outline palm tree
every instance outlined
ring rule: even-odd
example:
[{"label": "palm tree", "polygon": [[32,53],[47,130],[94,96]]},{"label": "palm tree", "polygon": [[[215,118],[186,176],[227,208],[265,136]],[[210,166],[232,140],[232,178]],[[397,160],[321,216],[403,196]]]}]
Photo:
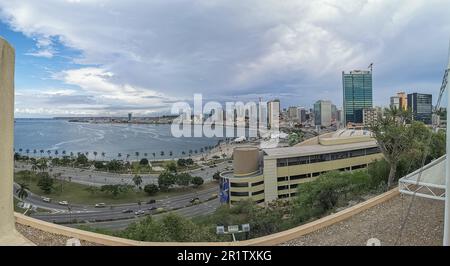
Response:
[{"label": "palm tree", "polygon": [[28,149],[26,149],[27,158],[29,156],[30,150]]},{"label": "palm tree", "polygon": [[103,159],[105,158],[106,154],[105,152],[102,152],[101,155]]},{"label": "palm tree", "polygon": [[137,157],[137,161],[139,161],[139,157],[140,153],[139,152],[135,152],[135,156]]},{"label": "palm tree", "polygon": [[126,158],[127,162],[130,156],[130,154],[126,154]]},{"label": "palm tree", "polygon": [[33,151],[34,157],[37,153],[37,150],[35,148]]},{"label": "palm tree", "polygon": [[132,180],[133,180],[133,181],[136,186],[136,187],[140,188],[140,184],[141,185],[143,181],[141,176],[139,175],[135,175]]},{"label": "palm tree", "polygon": [[162,158],[164,155],[164,151],[161,151],[160,154]]},{"label": "palm tree", "polygon": [[54,153],[57,158],[59,153],[58,151],[58,149],[57,151],[56,149]]},{"label": "palm tree", "polygon": [[119,152],[117,156],[118,158],[119,160],[122,156],[121,152],[120,154]]},{"label": "palm tree", "polygon": [[51,150],[47,150],[47,153],[50,158],[51,155]]},{"label": "palm tree", "polygon": [[17,196],[22,200],[26,199],[27,198],[29,194],[28,194],[27,190],[29,190],[29,188],[28,184],[24,183],[19,183],[19,187],[16,191]]},{"label": "palm tree", "polygon": [[172,157],[173,156],[173,152],[171,151],[169,151],[169,156]]},{"label": "palm tree", "polygon": [[155,161],[156,153],[155,152],[152,153],[154,159]]},{"label": "palm tree", "polygon": [[32,171],[36,172],[39,167],[38,166],[38,161],[33,161],[31,168]]},{"label": "palm tree", "polygon": [[97,151],[94,151],[93,153],[96,161],[97,154],[98,155]]},{"label": "palm tree", "polygon": [[41,156],[41,158],[44,152],[44,150],[42,149],[40,150]]},{"label": "palm tree", "polygon": [[67,155],[66,154],[66,150],[63,150],[62,153],[63,156]]}]

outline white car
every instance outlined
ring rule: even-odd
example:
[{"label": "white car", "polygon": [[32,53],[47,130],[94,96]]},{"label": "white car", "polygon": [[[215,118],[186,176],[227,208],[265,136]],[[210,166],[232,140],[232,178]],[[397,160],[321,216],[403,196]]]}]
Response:
[{"label": "white car", "polygon": [[42,201],[47,202],[51,202],[51,198],[43,197],[42,196]]},{"label": "white car", "polygon": [[68,204],[68,202],[66,201],[61,201],[60,200],[59,205],[62,205],[67,206]]},{"label": "white car", "polygon": [[135,215],[141,215],[145,214],[145,211],[143,210],[139,210],[135,212]]},{"label": "white car", "polygon": [[106,206],[106,204],[104,203],[99,203],[95,204],[95,207],[98,208],[102,208]]}]

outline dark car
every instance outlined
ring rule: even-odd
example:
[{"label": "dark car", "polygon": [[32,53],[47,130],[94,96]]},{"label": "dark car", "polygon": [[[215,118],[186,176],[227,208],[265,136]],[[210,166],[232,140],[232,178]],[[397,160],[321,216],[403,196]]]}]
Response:
[{"label": "dark car", "polygon": [[135,212],[131,209],[126,209],[121,212],[123,213],[131,213]]},{"label": "dark car", "polygon": [[148,209],[148,210],[152,211],[157,209],[158,208],[154,206]]},{"label": "dark car", "polygon": [[156,200],[152,199],[151,199],[146,203],[148,204],[152,204],[156,203]]},{"label": "dark car", "polygon": [[197,197],[192,199],[191,198],[190,203],[195,204],[200,202],[200,199]]}]

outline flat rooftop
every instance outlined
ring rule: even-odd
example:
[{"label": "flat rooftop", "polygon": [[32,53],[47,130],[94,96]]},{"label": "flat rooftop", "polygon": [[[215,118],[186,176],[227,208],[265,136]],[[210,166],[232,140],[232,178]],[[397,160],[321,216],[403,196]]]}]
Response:
[{"label": "flat rooftop", "polygon": [[378,146],[377,142],[375,140],[369,141],[354,143],[343,144],[331,145],[322,145],[318,144],[314,145],[296,146],[290,147],[275,148],[265,149],[263,150],[266,155],[272,158],[282,158],[298,156],[302,156],[323,154],[327,153],[344,151],[376,147]]}]

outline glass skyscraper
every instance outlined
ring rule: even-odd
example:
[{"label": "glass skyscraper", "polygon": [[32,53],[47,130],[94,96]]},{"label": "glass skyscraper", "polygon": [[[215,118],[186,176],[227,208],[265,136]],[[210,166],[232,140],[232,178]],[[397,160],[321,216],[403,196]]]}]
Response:
[{"label": "glass skyscraper", "polygon": [[432,95],[430,94],[413,93],[407,95],[407,99],[408,109],[412,111],[413,119],[416,121],[421,121],[425,123],[426,124],[431,124],[432,122]]},{"label": "glass skyscraper", "polygon": [[348,122],[355,123],[363,123],[363,109],[371,108],[373,107],[372,84],[372,72],[370,71],[355,70],[348,73],[342,72],[343,88],[343,99],[344,123],[346,126]]}]

